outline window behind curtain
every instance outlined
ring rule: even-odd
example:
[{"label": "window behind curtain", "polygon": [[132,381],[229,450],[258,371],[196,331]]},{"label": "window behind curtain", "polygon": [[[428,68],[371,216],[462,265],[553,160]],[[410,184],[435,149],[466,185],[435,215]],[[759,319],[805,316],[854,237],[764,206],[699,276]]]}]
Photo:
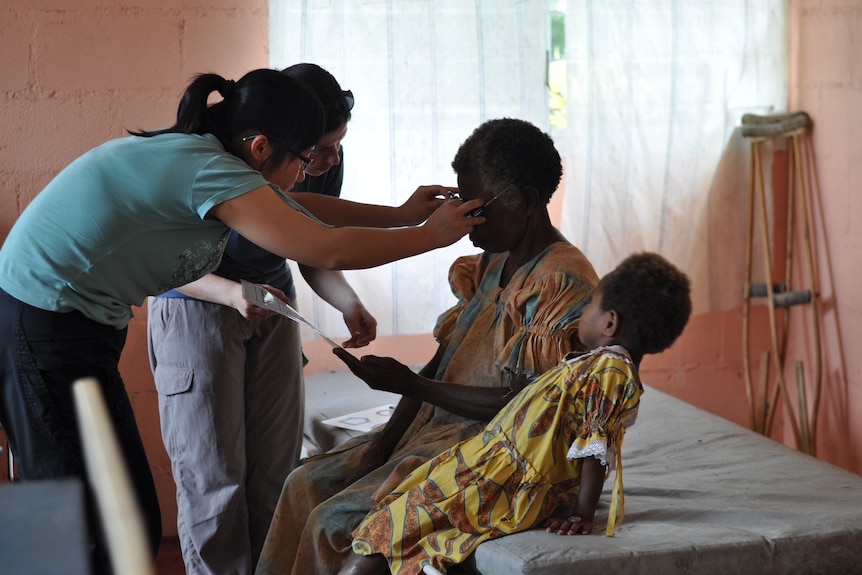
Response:
[{"label": "window behind curtain", "polygon": [[[279,68],[302,61],[315,62],[330,71],[346,89],[352,89],[356,102],[345,143],[345,199],[393,205],[400,205],[420,185],[433,184],[456,185],[456,178],[450,164],[461,142],[485,120],[504,116],[524,118],[548,130],[548,111],[546,81],[547,11],[543,1],[383,0],[272,0],[270,7],[271,66]],[[379,335],[430,333],[439,314],[456,303],[447,283],[448,268],[457,255],[479,253],[466,238],[452,246],[370,270],[346,272],[348,280],[378,320]],[[342,316],[306,292],[300,293],[300,308],[328,334],[345,334]]]},{"label": "window behind curtain", "polygon": [[[562,231],[591,258],[600,274],[606,272],[630,252],[647,249],[661,252],[693,275],[696,311],[730,306],[741,294],[747,148],[735,129],[742,112],[782,112],[787,96],[786,7],[784,0],[438,0],[270,0],[270,65],[279,68],[307,60],[327,68],[357,99],[345,144],[345,198],[397,206],[422,184],[456,184],[450,164],[459,144],[484,120],[506,116],[527,119],[552,134],[564,158],[566,171]],[[455,303],[446,280],[449,265],[457,255],[478,252],[466,238],[453,246],[371,270],[345,273],[378,322],[380,335],[428,333],[440,312]],[[340,315],[300,286],[300,307],[321,329],[337,337],[346,333]]]},{"label": "window behind curtain", "polygon": [[741,305],[748,188],[748,144],[739,137],[738,122],[743,113],[775,113],[785,111],[787,96],[787,8],[785,0],[568,0],[565,11],[567,88],[567,124],[557,140],[566,151],[568,174],[565,194],[563,232],[588,255],[600,274],[610,271],[629,252],[644,250],[658,251],[682,267],[692,277],[695,312],[733,308]]}]

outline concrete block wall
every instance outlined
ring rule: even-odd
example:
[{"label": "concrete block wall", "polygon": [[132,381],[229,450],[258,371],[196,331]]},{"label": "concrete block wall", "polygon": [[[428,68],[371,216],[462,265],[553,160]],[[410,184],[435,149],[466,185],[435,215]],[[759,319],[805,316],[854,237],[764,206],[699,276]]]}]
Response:
[{"label": "concrete block wall", "polygon": [[[268,66],[268,0],[75,0],[4,0],[0,6],[0,224],[0,239],[4,239],[21,211],[53,176],[81,153],[107,140],[126,135],[126,130],[155,129],[172,125],[180,97],[193,75],[202,72],[216,72],[235,79],[248,70]],[[135,310],[121,367],[156,478],[166,535],[176,534],[175,490],[160,435],[156,394],[148,364],[146,345],[146,308]]]},{"label": "concrete block wall", "polygon": [[[790,96],[789,109],[807,111],[813,120],[812,141],[817,175],[814,201],[815,237],[823,317],[824,384],[817,456],[862,475],[862,353],[862,291],[859,287],[862,276],[862,228],[859,224],[862,213],[862,138],[862,62],[858,56],[862,48],[862,3],[855,0],[790,0]],[[811,338],[796,338],[791,353],[810,361]]]}]

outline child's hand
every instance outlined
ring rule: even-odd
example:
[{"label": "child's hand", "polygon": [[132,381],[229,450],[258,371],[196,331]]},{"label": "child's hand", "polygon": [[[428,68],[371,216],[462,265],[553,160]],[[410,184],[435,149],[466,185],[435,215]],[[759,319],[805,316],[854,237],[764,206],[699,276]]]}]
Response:
[{"label": "child's hand", "polygon": [[546,531],[550,533],[556,533],[559,535],[574,535],[581,534],[586,535],[591,533],[593,525],[592,520],[588,521],[577,515],[571,515],[564,518],[556,517],[549,518],[545,522]]}]

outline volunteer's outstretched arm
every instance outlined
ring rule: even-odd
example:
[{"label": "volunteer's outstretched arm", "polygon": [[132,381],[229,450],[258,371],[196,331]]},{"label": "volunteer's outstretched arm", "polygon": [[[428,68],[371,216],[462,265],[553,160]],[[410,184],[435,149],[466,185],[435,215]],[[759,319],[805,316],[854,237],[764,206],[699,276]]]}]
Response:
[{"label": "volunteer's outstretched arm", "polygon": [[482,205],[481,199],[462,202],[456,200],[444,202],[422,226],[390,229],[349,227],[331,228],[321,225],[286,204],[270,186],[263,186],[248,193],[216,205],[209,211],[208,216],[221,221],[258,246],[291,260],[324,269],[359,269],[373,267],[450,245],[471,231],[474,226],[484,222],[484,217],[465,218],[467,212]]}]

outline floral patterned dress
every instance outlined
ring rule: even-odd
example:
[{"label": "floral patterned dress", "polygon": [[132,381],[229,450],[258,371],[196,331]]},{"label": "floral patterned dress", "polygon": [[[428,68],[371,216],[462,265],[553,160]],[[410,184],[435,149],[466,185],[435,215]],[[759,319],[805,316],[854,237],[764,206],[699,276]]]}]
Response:
[{"label": "floral patterned dress", "polygon": [[466,559],[481,542],[533,528],[550,516],[558,507],[572,508],[579,490],[580,468],[584,457],[595,456],[611,470],[617,462],[618,446],[625,428],[634,423],[643,389],[636,371],[624,349],[615,345],[580,354],[574,353],[523,390],[486,426],[485,431],[459,444],[413,471],[371,511],[354,533],[353,550],[359,554],[383,554],[389,562],[392,575],[413,575],[421,573],[424,565],[431,565],[441,571]]},{"label": "floral patterned dress", "polygon": [[[556,242],[518,269],[505,287],[500,284],[508,253],[486,253],[458,258],[450,268],[449,281],[458,303],[439,316],[433,334],[446,350],[433,379],[477,387],[507,387],[510,375],[521,373],[533,378],[557,365],[577,341],[578,320],[599,277],[581,250],[565,242]],[[358,436],[326,453],[310,458],[286,479],[257,567],[256,575],[329,575],[336,572],[350,553],[351,533],[374,506],[373,493],[393,475],[402,476],[431,458],[483,430],[485,423],[455,414],[425,402],[386,464],[345,488],[343,483],[364,460],[379,434],[377,430]]]}]

